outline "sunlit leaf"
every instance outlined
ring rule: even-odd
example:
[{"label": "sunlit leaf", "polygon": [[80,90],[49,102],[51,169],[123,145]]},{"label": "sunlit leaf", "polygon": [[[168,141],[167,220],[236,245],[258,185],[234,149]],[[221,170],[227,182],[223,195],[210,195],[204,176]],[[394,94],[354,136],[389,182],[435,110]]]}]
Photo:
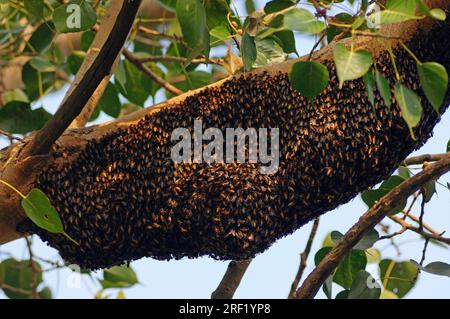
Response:
[{"label": "sunlit leaf", "polygon": [[333,52],[340,84],[340,88],[342,88],[344,82],[348,80],[354,80],[363,76],[370,68],[373,62],[372,55],[367,51],[362,50],[356,51],[352,51],[347,49],[344,45],[339,44],[335,46],[335,47]]},{"label": "sunlit leaf", "polygon": [[290,80],[291,84],[298,92],[312,100],[319,94],[326,89],[329,79],[329,74],[328,70],[326,66],[320,63],[316,62],[307,62],[302,61],[294,64],[289,75]]},{"label": "sunlit leaf", "polygon": [[399,82],[397,82],[395,86],[395,96],[398,103],[400,107],[402,116],[408,126],[411,135],[414,140],[415,138],[413,128],[419,124],[421,118],[422,112],[422,107],[419,98],[416,93]]}]

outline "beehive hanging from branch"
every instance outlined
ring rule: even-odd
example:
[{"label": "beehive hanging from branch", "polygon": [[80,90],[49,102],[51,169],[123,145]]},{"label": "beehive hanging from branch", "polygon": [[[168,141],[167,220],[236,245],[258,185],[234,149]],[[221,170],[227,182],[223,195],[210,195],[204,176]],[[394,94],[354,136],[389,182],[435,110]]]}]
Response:
[{"label": "beehive hanging from branch", "polygon": [[[423,144],[430,136],[439,116],[425,99],[420,88],[415,62],[406,51],[398,47],[394,51],[402,82],[421,96],[424,114],[420,123],[414,130],[417,140],[413,140],[395,102],[387,107],[377,91],[374,107],[368,100],[363,79],[347,82],[340,90],[334,63],[324,55],[321,59],[327,66],[330,73],[330,82],[326,90],[311,104],[291,87],[287,74],[283,72],[254,72],[231,78],[220,85],[205,89],[180,101],[177,105],[159,110],[135,124],[108,134],[100,139],[90,142],[76,159],[65,165],[51,167],[39,176],[37,186],[47,194],[60,215],[67,233],[78,242],[79,247],[62,236],[49,234],[26,221],[19,226],[20,231],[35,232],[59,251],[67,261],[89,268],[106,267],[147,256],[159,259],[167,259],[207,255],[219,259],[246,259],[265,250],[276,240],[292,232],[312,219],[348,201],[362,191],[388,177],[408,154]],[[171,159],[171,133],[175,128],[185,127],[193,130],[194,119],[201,119],[205,127],[226,128],[280,128],[280,166],[276,174],[260,175],[258,164],[175,164]],[[407,44],[424,61],[437,61],[450,70],[450,46],[449,41],[450,27],[448,22],[439,24],[431,33],[418,32]],[[376,66],[393,85],[395,75],[388,52],[381,52],[376,57]],[[445,105],[450,101],[448,94]]]}]

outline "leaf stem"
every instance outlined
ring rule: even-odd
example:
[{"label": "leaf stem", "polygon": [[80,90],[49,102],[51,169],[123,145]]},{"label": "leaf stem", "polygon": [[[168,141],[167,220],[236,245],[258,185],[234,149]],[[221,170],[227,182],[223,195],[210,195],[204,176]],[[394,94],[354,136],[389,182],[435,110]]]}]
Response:
[{"label": "leaf stem", "polygon": [[412,51],[405,45],[403,41],[400,41],[400,43],[405,50],[410,54],[419,65],[422,64],[422,63]]},{"label": "leaf stem", "polygon": [[400,75],[397,68],[395,61],[395,59],[394,55],[392,51],[392,49],[389,45],[388,49],[388,53],[389,52],[394,69],[395,70],[396,78],[399,81],[401,81]]},{"label": "leaf stem", "polygon": [[0,178],[0,183],[1,183],[8,187],[14,191],[24,199],[26,199],[26,196],[16,188],[10,184],[5,181],[1,179]]},{"label": "leaf stem", "polygon": [[74,243],[78,246],[79,246],[79,243],[76,241],[64,231],[61,233],[68,239]]}]

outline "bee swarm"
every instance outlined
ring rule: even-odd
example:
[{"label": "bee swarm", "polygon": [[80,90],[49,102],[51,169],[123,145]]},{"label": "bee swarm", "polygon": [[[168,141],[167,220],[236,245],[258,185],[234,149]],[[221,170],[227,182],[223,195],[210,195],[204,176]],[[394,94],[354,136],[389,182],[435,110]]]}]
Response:
[{"label": "bee swarm", "polygon": [[[146,256],[163,260],[207,255],[217,259],[246,259],[266,250],[276,240],[291,233],[312,219],[350,200],[360,192],[388,177],[408,154],[419,147],[430,137],[439,117],[426,100],[420,87],[415,62],[405,50],[397,48],[394,52],[403,83],[420,95],[424,109],[421,122],[414,130],[417,141],[413,140],[395,102],[388,108],[376,90],[376,100],[373,106],[368,100],[363,79],[347,82],[340,90],[333,61],[325,61],[330,73],[330,81],[326,90],[311,103],[292,88],[286,73],[243,75],[189,97],[175,107],[164,109],[142,119],[139,123],[117,131],[89,144],[77,159],[61,168],[52,167],[40,175],[37,186],[47,194],[61,217],[66,232],[78,242],[79,247],[63,236],[40,230],[27,219],[19,225],[19,231],[36,233],[58,250],[67,261],[88,268],[103,268]],[[192,132],[194,119],[202,119],[205,128],[216,127],[225,132],[225,128],[280,128],[280,165],[276,174],[260,175],[259,164],[242,163],[228,164],[176,164],[171,159],[171,132],[178,127],[186,127]],[[450,41],[441,41],[450,37],[448,22],[428,35],[419,34],[407,44],[422,61],[438,61],[450,70]],[[389,55],[385,52],[376,59],[376,67],[394,86],[395,76]],[[450,100],[447,94],[444,110]]]}]

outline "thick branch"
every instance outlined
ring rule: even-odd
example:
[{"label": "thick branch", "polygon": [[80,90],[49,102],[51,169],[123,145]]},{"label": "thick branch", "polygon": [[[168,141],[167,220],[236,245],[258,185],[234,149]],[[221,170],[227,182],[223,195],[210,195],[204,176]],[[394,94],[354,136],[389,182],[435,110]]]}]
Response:
[{"label": "thick branch", "polygon": [[25,148],[23,152],[23,156],[43,155],[49,152],[54,142],[59,138],[72,122],[81,112],[83,108],[104,78],[110,73],[113,64],[120,52],[131,28],[139,7],[141,0],[136,0],[132,1],[124,1],[113,27],[96,59],[84,75],[82,80],[64,100],[56,113],[45,125],[41,130],[37,132]]},{"label": "thick branch", "polygon": [[[78,72],[75,79],[72,83],[70,88],[66,94],[65,99],[67,99],[73,92],[76,87],[84,80],[86,72],[90,69],[105,45],[109,35],[112,31],[123,5],[124,0],[112,1],[108,4],[107,10],[99,26],[95,25],[96,35]],[[116,66],[119,58],[117,57],[111,68],[110,72],[108,72],[102,80],[80,113],[71,124],[70,128],[84,127],[88,121],[102,96],[107,86]]]},{"label": "thick branch", "polygon": [[226,272],[223,277],[220,283],[216,289],[211,296],[212,299],[229,299],[233,298],[234,294],[238,287],[247,269],[251,262],[251,258],[250,260],[240,261],[232,261],[230,262]]},{"label": "thick branch", "polygon": [[422,171],[413,177],[407,180],[395,188],[379,200],[372,208],[368,210],[350,230],[339,240],[337,244],[306,279],[300,288],[296,291],[296,297],[300,299],[309,299],[314,297],[322,285],[352,248],[360,241],[365,234],[377,224],[396,206],[398,202],[406,198],[420,188],[422,185],[431,180],[436,179],[450,170],[450,153],[447,153],[441,160],[428,166]]}]

